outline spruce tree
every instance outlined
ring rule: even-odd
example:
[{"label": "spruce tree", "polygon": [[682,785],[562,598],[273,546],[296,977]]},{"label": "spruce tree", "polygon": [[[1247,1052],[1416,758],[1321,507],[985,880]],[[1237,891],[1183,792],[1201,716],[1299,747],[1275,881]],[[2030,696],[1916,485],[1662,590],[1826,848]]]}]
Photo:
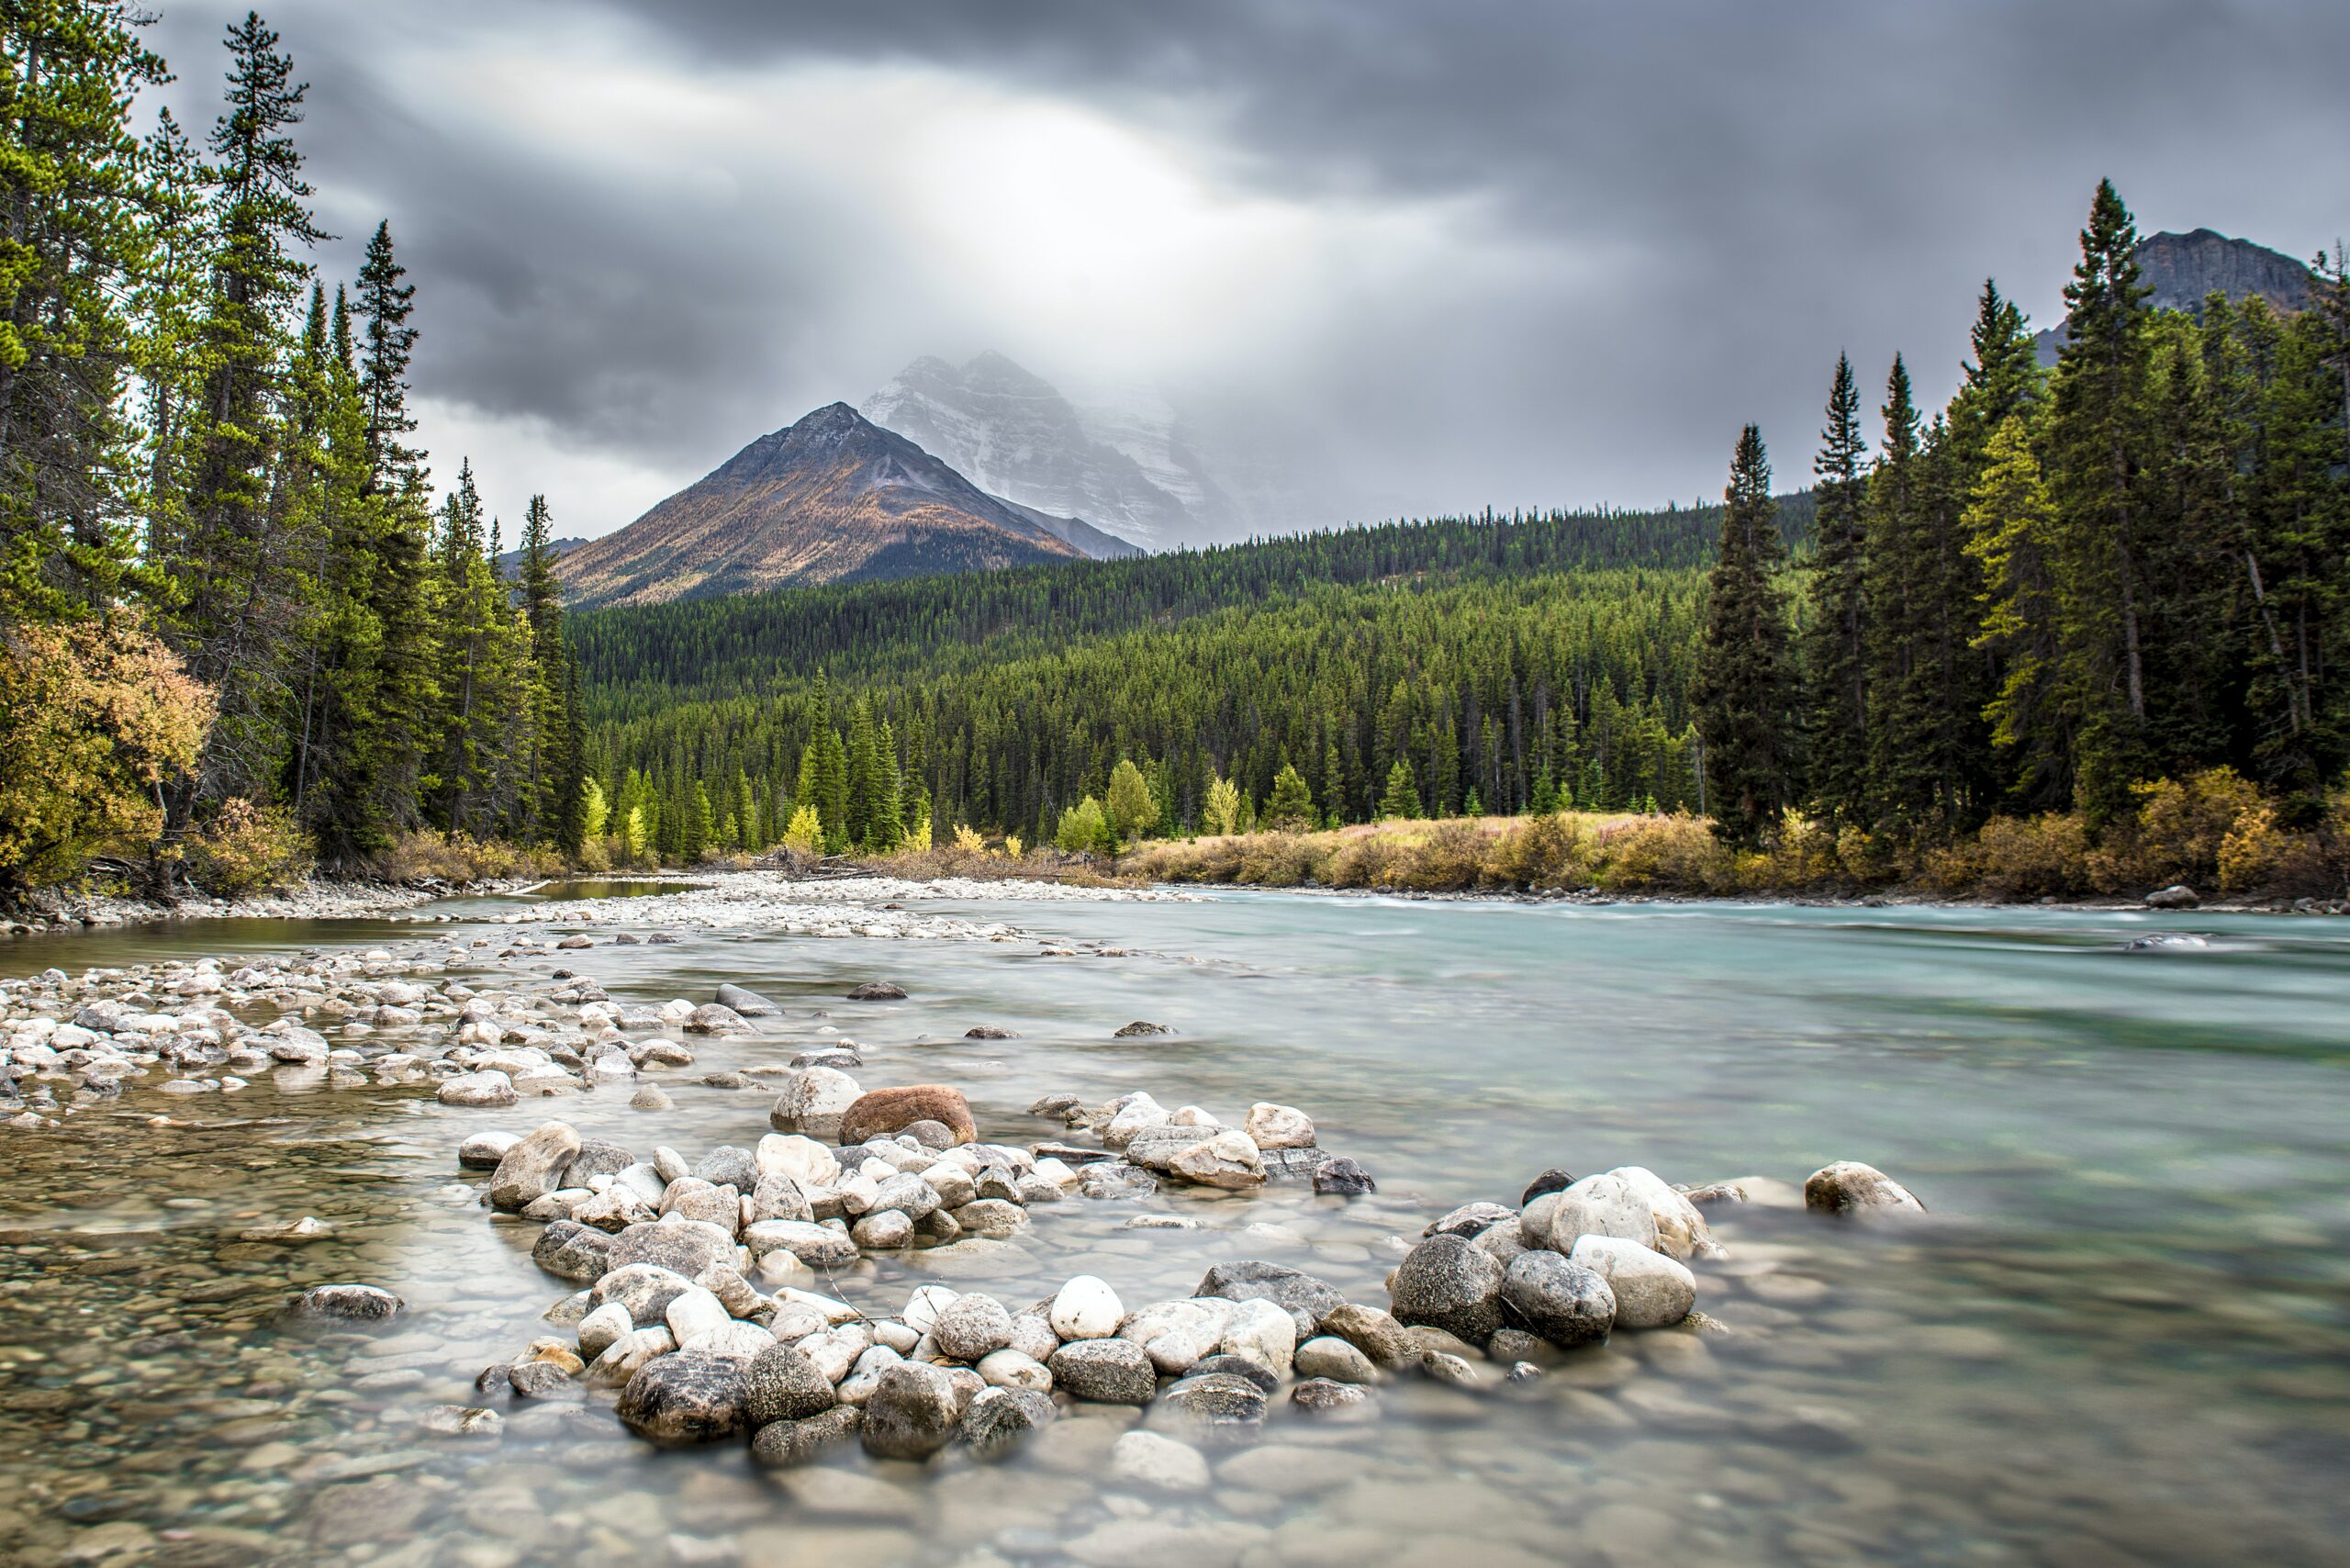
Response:
[{"label": "spruce tree", "polygon": [[1749,425],[1741,431],[1726,490],[1718,560],[1709,580],[1709,601],[1692,698],[1703,746],[1708,808],[1718,834],[1734,845],[1753,846],[1773,833],[1793,795],[1790,769],[1794,704],[1784,591],[1777,574],[1785,554],[1771,495],[1769,465],[1757,426]]},{"label": "spruce tree", "polygon": [[401,283],[407,270],[396,261],[387,220],[381,222],[369,241],[357,282],[364,347],[359,368],[366,414],[366,439],[373,489],[396,491],[417,484],[425,454],[402,445],[402,438],[414,431],[417,423],[407,409],[407,375],[418,332],[408,325],[416,286]]},{"label": "spruce tree", "polygon": [[1868,798],[1867,672],[1868,629],[1864,519],[1867,487],[1862,472],[1867,445],[1860,426],[1860,398],[1849,357],[1840,354],[1827,407],[1827,421],[1815,464],[1815,510],[1811,569],[1813,609],[1802,639],[1803,735],[1810,798],[1830,820],[1846,824],[1865,821]]},{"label": "spruce tree", "polygon": [[1303,776],[1285,760],[1279,770],[1263,812],[1263,819],[1267,826],[1277,831],[1299,832],[1311,830],[1315,824],[1311,791]]},{"label": "spruce tree", "polygon": [[1377,816],[1382,820],[1416,820],[1421,814],[1421,806],[1409,761],[1400,756],[1392,766],[1377,806]]},{"label": "spruce tree", "polygon": [[1974,489],[1966,514],[1969,545],[1986,579],[1985,606],[1975,643],[1996,655],[2000,681],[1987,710],[1993,744],[2007,755],[2010,804],[2031,813],[2063,808],[2072,791],[2070,741],[2057,688],[2056,602],[2051,563],[2055,545],[2055,517],[2022,414],[2010,415],[1987,443],[1985,471]]}]

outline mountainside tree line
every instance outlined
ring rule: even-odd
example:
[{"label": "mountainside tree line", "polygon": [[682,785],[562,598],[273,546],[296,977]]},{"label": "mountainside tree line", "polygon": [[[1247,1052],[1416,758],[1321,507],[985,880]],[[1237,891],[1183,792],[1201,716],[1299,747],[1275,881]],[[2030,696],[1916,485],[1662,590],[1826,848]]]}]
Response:
[{"label": "mountainside tree line", "polygon": [[1839,360],[1818,455],[1807,569],[1791,571],[1771,512],[1769,467],[1756,430],[1740,437],[1726,497],[1694,700],[1711,814],[1731,843],[1764,846],[1806,819],[1858,833],[1882,849],[1951,840],[1991,822],[2073,816],[2088,837],[2132,830],[2168,779],[2224,798],[2231,779],[2257,785],[2277,828],[2311,827],[2338,804],[2350,754],[2350,281],[2341,251],[2316,263],[2312,307],[2290,315],[2214,294],[2197,314],[2150,310],[2134,260],[2134,221],[2109,183],[2099,185],[2068,288],[2070,336],[2052,374],[2039,368],[2022,312],[1986,285],[1962,386],[1942,412],[1925,418],[1898,357],[1888,375],[1874,458],[1869,460],[1852,367]]},{"label": "mountainside tree line", "polygon": [[[1687,700],[1699,594],[1718,508],[1651,511],[1488,515],[1340,530],[1140,559],[774,593],[575,616],[592,771],[645,810],[647,853],[667,858],[691,844],[701,794],[713,801],[722,846],[753,848],[781,839],[801,803],[802,757],[860,703],[870,708],[902,777],[940,818],[1045,840],[1090,796],[1101,804],[1123,759],[1150,784],[1159,831],[1256,822],[1287,767],[1308,792],[1310,821],[1360,821],[1404,801],[1440,813],[1579,803],[1603,808],[1695,805]],[[861,843],[850,806],[816,803],[828,844]],[[1781,502],[1799,522],[1808,497]]]},{"label": "mountainside tree line", "polygon": [[353,285],[328,289],[306,254],[322,241],[294,136],[308,92],[258,15],[228,28],[226,102],[201,148],[164,111],[136,129],[139,95],[170,79],[135,6],[108,0],[11,0],[0,11],[0,892],[73,874],[103,851],[165,894],[182,876],[232,888],[283,876],[315,854],[349,868],[429,827],[470,841],[577,845],[585,794],[570,672],[544,501],[532,501],[518,584],[496,571],[499,528],[485,516],[469,468],[436,506],[408,405],[414,289],[379,224]]}]

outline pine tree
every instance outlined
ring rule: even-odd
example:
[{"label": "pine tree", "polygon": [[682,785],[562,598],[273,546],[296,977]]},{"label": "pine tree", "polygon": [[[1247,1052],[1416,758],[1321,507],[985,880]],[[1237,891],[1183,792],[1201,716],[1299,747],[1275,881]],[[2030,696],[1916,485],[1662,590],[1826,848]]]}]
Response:
[{"label": "pine tree", "polygon": [[1862,471],[1867,445],[1859,422],[1860,400],[1849,358],[1840,353],[1827,408],[1827,422],[1814,465],[1816,510],[1813,526],[1812,582],[1813,612],[1804,631],[1801,663],[1804,698],[1803,734],[1810,797],[1823,814],[1842,824],[1866,820],[1868,797],[1867,669],[1868,628],[1864,518],[1867,488]]},{"label": "pine tree", "polygon": [[1315,824],[1311,791],[1303,776],[1285,759],[1276,777],[1263,813],[1265,824],[1274,831],[1298,832],[1311,830]]},{"label": "pine tree", "polygon": [[1382,820],[1417,820],[1422,810],[1409,761],[1399,756],[1390,768],[1382,792],[1377,805],[1377,816]]},{"label": "pine tree", "polygon": [[400,490],[419,484],[424,454],[403,445],[401,438],[416,430],[416,421],[407,409],[407,375],[418,332],[408,325],[415,287],[401,282],[406,271],[396,260],[387,219],[371,236],[357,281],[365,349],[359,366],[366,416],[366,442],[372,489]]},{"label": "pine tree", "polygon": [[2146,296],[2135,258],[2135,224],[2109,180],[2098,187],[2073,280],[2065,288],[2070,336],[2060,355],[2052,392],[2048,442],[2051,493],[2057,513],[2060,678],[2075,743],[2076,792],[2094,823],[2103,823],[2129,807],[2132,789],[2147,772],[2143,619],[2148,519],[2144,495],[2146,390],[2149,372]]},{"label": "pine tree", "polygon": [[2070,747],[2056,685],[2056,603],[2050,563],[2054,545],[2055,515],[2022,417],[2014,413],[1993,436],[1986,450],[1987,467],[1975,487],[1966,515],[1970,550],[1980,564],[1986,583],[1981,627],[1975,643],[1996,654],[2001,680],[1987,711],[1994,744],[2009,756],[2010,802],[2028,812],[2060,809],[2071,798]]},{"label": "pine tree", "polygon": [[1709,580],[1710,599],[1692,697],[1703,745],[1707,801],[1717,833],[1731,844],[1754,845],[1774,830],[1791,798],[1790,758],[1794,694],[1788,661],[1786,610],[1777,572],[1785,555],[1771,496],[1769,465],[1757,427],[1748,425],[1739,440],[1725,498],[1718,563]]},{"label": "pine tree", "polygon": [[1122,757],[1112,774],[1104,801],[1105,814],[1113,835],[1122,845],[1148,835],[1158,823],[1158,804],[1143,773],[1130,759]]}]

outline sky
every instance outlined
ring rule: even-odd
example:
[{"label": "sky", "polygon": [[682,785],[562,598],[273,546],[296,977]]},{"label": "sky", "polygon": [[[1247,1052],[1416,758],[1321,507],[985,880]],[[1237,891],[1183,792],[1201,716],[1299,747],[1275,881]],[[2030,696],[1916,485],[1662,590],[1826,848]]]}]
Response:
[{"label": "sky", "polygon": [[[1876,386],[1897,350],[1929,398],[1955,385],[1977,289],[1992,276],[2042,325],[2053,321],[2094,185],[2111,176],[2145,231],[2208,227],[2305,257],[2350,232],[2350,6],[2333,0],[279,0],[263,12],[311,89],[298,136],[329,242],[314,257],[329,280],[353,274],[365,237],[385,218],[417,290],[416,408],[441,481],[465,457],[511,534],[531,492],[547,494],[561,534],[604,533],[812,407],[862,398],[915,356],[1001,352],[1052,380],[1165,386],[1250,412],[1317,502],[1301,525],[1506,506],[1646,505],[1718,494],[1740,426],[1760,422],[1783,488],[1805,481],[1838,351]],[[216,113],[225,6],[151,0],[176,111],[197,126]]]}]

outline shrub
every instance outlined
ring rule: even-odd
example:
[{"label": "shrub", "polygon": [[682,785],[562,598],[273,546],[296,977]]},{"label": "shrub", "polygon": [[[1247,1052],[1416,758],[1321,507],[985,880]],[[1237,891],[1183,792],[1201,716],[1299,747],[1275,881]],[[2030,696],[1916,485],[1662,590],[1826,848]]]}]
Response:
[{"label": "shrub", "polygon": [[565,868],[560,857],[546,847],[523,848],[502,841],[479,842],[461,834],[446,834],[431,830],[419,830],[402,834],[370,862],[370,869],[386,880],[408,883],[435,880],[459,885],[520,877],[558,876]]},{"label": "shrub", "polygon": [[2263,802],[2239,814],[2222,840],[2216,859],[2217,884],[2221,893],[2237,895],[2273,887],[2284,867],[2291,841],[2280,827],[2276,808]]},{"label": "shrub", "polygon": [[1494,880],[1529,889],[1552,889],[1576,885],[1589,879],[1581,862],[1590,837],[1584,820],[1562,812],[1540,814],[1507,829],[1493,842],[1487,856],[1488,873]]},{"label": "shrub", "polygon": [[2030,818],[1997,817],[1986,823],[1968,848],[1952,851],[1950,859],[1940,862],[1936,879],[1952,891],[1971,887],[1998,898],[2024,898],[2071,893],[2088,886],[2091,876],[2091,857],[2085,821],[2076,814],[2050,812]]},{"label": "shrub", "polygon": [[1487,844],[1486,835],[1469,821],[1440,822],[1421,839],[1403,874],[1404,886],[1422,891],[1459,891],[1475,889],[1483,879]]},{"label": "shrub", "polygon": [[1110,851],[1113,846],[1109,824],[1098,800],[1089,794],[1075,805],[1066,809],[1060,817],[1054,838],[1054,846],[1067,853],[1077,854]]},{"label": "shrub", "polygon": [[1386,889],[1404,886],[1414,856],[1414,846],[1402,834],[1374,833],[1343,835],[1325,864],[1325,877],[1331,887]]},{"label": "shrub", "polygon": [[2135,787],[2139,806],[2132,817],[2114,824],[2090,858],[2089,868],[2097,887],[2109,892],[2133,893],[2177,881],[2209,889],[2218,885],[2221,851],[2239,819],[2263,806],[2257,787],[2225,767],[2197,772],[2183,781],[2165,779]]},{"label": "shrub", "polygon": [[1704,820],[1678,812],[1673,815],[1636,818],[1603,825],[1594,835],[1591,853],[1596,882],[1608,890],[1646,890],[1698,892],[1728,890],[1735,882],[1735,863]]},{"label": "shrub", "polygon": [[801,804],[794,811],[782,839],[782,846],[804,855],[821,856],[824,846],[824,834],[819,812],[812,805]]},{"label": "shrub", "polygon": [[978,831],[967,824],[957,824],[953,831],[952,841],[955,848],[969,855],[979,855],[985,853],[985,840]]},{"label": "shrub", "polygon": [[1310,836],[1292,833],[1270,832],[1248,835],[1239,841],[1239,863],[1231,879],[1242,884],[1272,887],[1294,887],[1315,880],[1316,846]]},{"label": "shrub", "polygon": [[234,898],[256,891],[282,890],[306,880],[315,864],[315,844],[298,826],[290,812],[277,805],[261,806],[241,797],[224,802],[215,818],[191,835],[185,846],[185,864],[192,882],[216,896]]}]

